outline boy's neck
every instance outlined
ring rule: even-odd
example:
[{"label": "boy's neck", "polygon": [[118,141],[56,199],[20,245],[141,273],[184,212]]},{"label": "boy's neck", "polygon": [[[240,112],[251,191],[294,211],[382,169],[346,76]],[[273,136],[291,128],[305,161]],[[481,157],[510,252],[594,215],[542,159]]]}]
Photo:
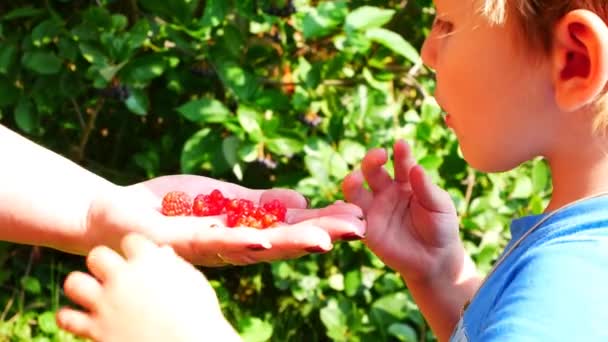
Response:
[{"label": "boy's neck", "polygon": [[567,147],[552,157],[547,158],[551,170],[552,178],[553,190],[550,202],[544,212],[550,212],[576,200],[592,196],[604,192],[608,192],[608,138],[598,136],[585,141],[580,141],[574,146]]}]

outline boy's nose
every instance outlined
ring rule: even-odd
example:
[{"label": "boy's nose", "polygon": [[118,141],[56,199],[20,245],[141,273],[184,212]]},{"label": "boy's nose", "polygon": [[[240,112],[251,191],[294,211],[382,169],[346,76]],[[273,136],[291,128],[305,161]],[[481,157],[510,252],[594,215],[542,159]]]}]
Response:
[{"label": "boy's nose", "polygon": [[433,38],[431,33],[425,40],[421,49],[421,55],[423,63],[430,68],[434,70],[437,57],[437,39]]}]

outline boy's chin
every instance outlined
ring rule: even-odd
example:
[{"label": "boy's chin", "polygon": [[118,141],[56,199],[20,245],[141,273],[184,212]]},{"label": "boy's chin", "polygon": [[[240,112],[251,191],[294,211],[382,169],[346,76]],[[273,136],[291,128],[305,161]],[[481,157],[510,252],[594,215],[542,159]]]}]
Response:
[{"label": "boy's chin", "polygon": [[477,156],[469,156],[463,151],[464,159],[470,167],[480,172],[487,173],[499,173],[509,171],[514,169],[521,165],[523,161],[515,161],[497,158],[498,153],[494,154],[493,156],[489,155]]}]

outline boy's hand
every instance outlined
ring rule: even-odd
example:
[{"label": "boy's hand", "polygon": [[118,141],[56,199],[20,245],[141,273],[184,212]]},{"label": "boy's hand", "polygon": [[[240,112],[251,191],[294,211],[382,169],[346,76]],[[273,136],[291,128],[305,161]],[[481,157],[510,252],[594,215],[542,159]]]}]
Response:
[{"label": "boy's hand", "polygon": [[71,272],[65,282],[65,292],[68,297],[85,310],[64,308],[57,313],[57,321],[60,327],[77,335],[97,341],[176,341],[241,341],[240,337],[223,316],[215,292],[203,274],[181,258],[168,246],[160,247],[141,236],[132,234],[122,239],[122,249],[124,257],[104,246],[94,248],[88,256],[87,265],[91,273]]},{"label": "boy's hand", "polygon": [[[394,145],[394,180],[383,167],[387,160],[387,152],[381,149],[376,149],[369,151],[362,162],[361,170],[354,171],[343,181],[343,191],[346,199],[362,208],[367,218],[367,235],[364,241],[368,247],[390,267],[402,274],[406,279],[416,281],[428,279],[446,268],[451,268],[452,260],[462,249],[458,233],[458,217],[452,201],[448,193],[433,184],[420,166],[414,161],[409,146],[401,140]],[[369,186],[370,192],[362,186],[365,180]]]},{"label": "boy's hand", "polygon": [[[337,203],[321,209],[308,209],[306,199],[296,191],[281,189],[255,190],[205,177],[186,175],[174,175],[161,177],[127,187],[120,187],[100,196],[92,202],[85,225],[86,235],[84,239],[89,245],[84,248],[84,252],[97,245],[105,245],[118,250],[121,238],[131,232],[139,233],[161,244],[171,245],[180,256],[197,265],[216,266],[231,264],[241,265],[299,257],[311,253],[318,253],[330,251],[334,242],[344,239],[351,239],[355,236],[363,237],[365,225],[361,220],[362,210],[353,204]],[[161,214],[160,209],[163,195],[171,191],[185,191],[193,197],[197,194],[207,194],[215,189],[220,190],[226,197],[247,199],[259,204],[278,199],[287,206],[286,223],[268,229],[242,228],[227,228],[223,216],[197,217],[171,217]]]}]

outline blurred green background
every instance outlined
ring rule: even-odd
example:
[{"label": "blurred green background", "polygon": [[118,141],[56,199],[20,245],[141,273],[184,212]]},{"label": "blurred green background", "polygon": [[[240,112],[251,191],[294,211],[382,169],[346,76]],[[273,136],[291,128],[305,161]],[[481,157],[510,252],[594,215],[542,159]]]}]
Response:
[{"label": "blurred green background", "polygon": [[[14,0],[0,2],[0,122],[46,147],[119,184],[127,185],[164,174],[185,173],[205,175],[255,188],[282,187],[295,188],[311,199],[312,206],[322,206],[342,198],[339,183],[350,170],[357,168],[366,150],[376,147],[390,148],[395,139],[405,139],[413,145],[415,156],[437,183],[450,192],[461,216],[461,234],[481,271],[486,272],[508,240],[508,222],[516,216],[540,212],[550,190],[548,169],[542,161],[530,162],[509,173],[482,175],[469,168],[462,159],[453,133],[444,126],[440,110],[433,98],[434,74],[422,65],[418,52],[435,14],[431,0],[348,1],[224,0]],[[224,312],[247,341],[435,341],[402,280],[359,242],[339,243],[331,253],[288,261],[242,267],[203,269],[218,292]],[[68,341],[77,339],[57,329],[53,313],[67,301],[60,287],[69,270],[84,269],[83,258],[36,247],[2,244],[0,248],[0,341]]]}]

